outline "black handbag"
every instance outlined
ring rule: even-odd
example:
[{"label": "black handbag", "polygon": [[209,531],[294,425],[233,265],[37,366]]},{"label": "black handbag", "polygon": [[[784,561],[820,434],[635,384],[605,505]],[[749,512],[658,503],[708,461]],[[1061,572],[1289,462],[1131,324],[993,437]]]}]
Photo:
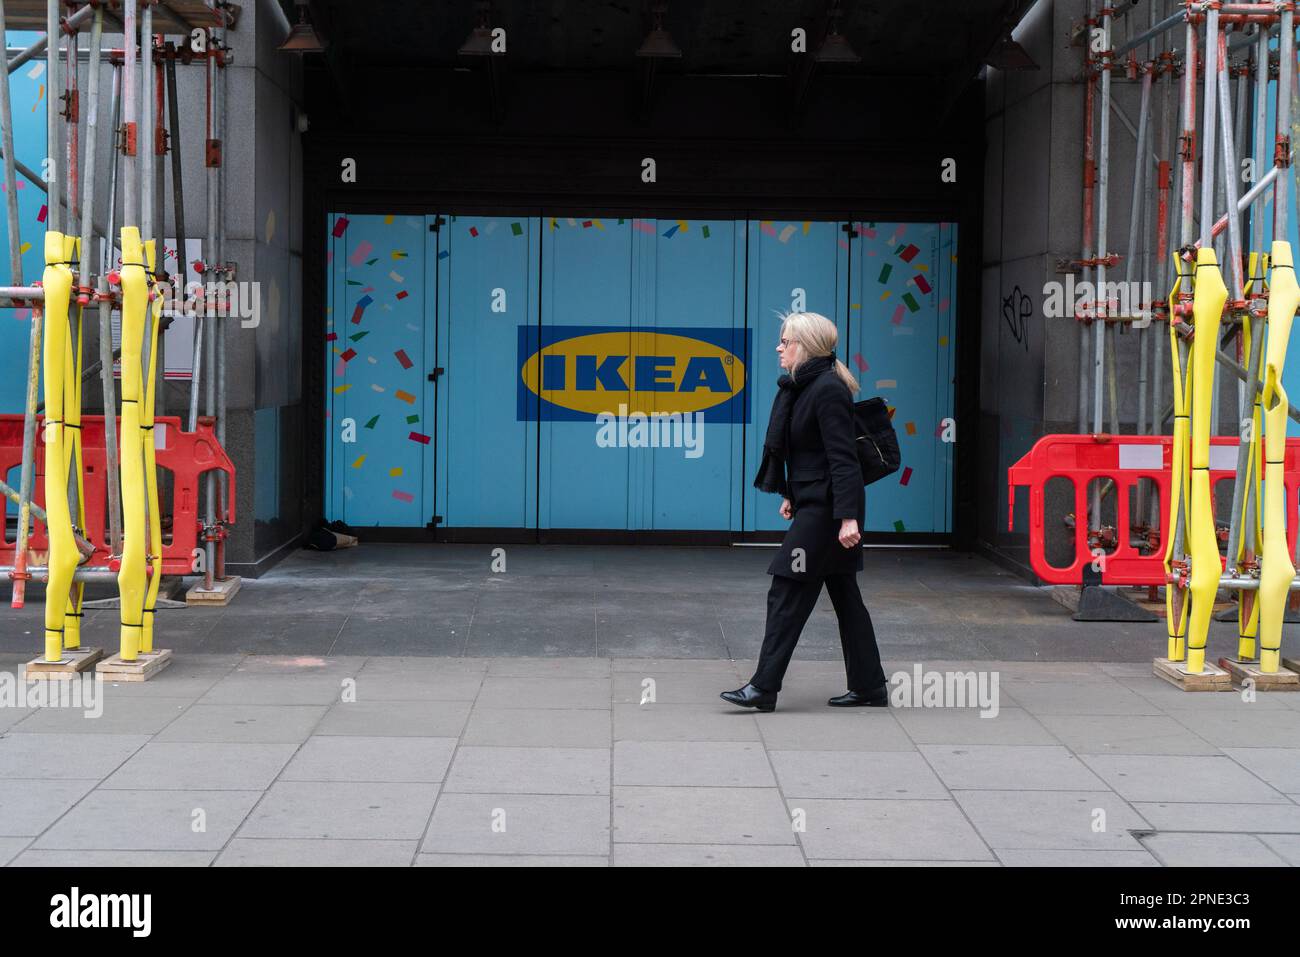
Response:
[{"label": "black handbag", "polygon": [[884,398],[876,397],[854,403],[854,416],[856,444],[864,485],[869,485],[897,471],[901,465],[898,440]]}]

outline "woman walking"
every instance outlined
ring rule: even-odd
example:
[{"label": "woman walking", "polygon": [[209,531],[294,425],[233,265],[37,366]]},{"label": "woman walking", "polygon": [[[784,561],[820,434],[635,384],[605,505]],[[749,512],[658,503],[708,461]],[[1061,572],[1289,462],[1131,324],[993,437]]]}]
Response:
[{"label": "woman walking", "polygon": [[861,531],[865,515],[864,485],[856,448],[852,397],[860,387],[846,366],[834,358],[838,335],[834,322],[816,313],[796,313],[785,317],[777,350],[785,374],[780,377],[765,441],[764,454],[755,487],[784,496],[779,513],[792,523],[767,571],[773,578],[768,594],[765,636],[755,674],[744,687],[720,694],[727,702],[771,713],[800,633],[825,585],[837,615],[849,691],[827,701],[830,706],[888,706],[888,690],[870,617],[862,599],[855,574],[862,569]]}]

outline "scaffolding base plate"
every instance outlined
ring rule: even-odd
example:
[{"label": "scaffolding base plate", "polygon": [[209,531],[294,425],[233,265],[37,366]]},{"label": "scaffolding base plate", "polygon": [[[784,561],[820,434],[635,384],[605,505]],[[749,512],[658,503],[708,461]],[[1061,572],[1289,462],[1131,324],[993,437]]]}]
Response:
[{"label": "scaffolding base plate", "polygon": [[224,579],[214,581],[212,589],[205,589],[202,583],[192,586],[186,593],[186,603],[193,605],[215,605],[222,606],[228,604],[241,587],[242,579],[238,576],[231,576]]},{"label": "scaffolding base plate", "polygon": [[1172,661],[1167,658],[1154,658],[1153,663],[1153,674],[1188,692],[1216,692],[1233,690],[1229,672],[1207,661],[1201,673],[1191,673],[1186,670],[1187,661]]},{"label": "scaffolding base plate", "polygon": [[150,653],[140,653],[135,661],[123,661],[119,653],[99,663],[96,670],[106,681],[125,682],[139,682],[148,680],[168,666],[172,660],[172,650],[160,649]]},{"label": "scaffolding base plate", "polygon": [[1252,681],[1255,690],[1276,692],[1283,691],[1300,691],[1300,673],[1288,667],[1280,667],[1277,672],[1262,672],[1258,660],[1246,660],[1223,657],[1219,659],[1219,665],[1231,674],[1234,684],[1239,686],[1246,680]]},{"label": "scaffolding base plate", "polygon": [[64,649],[62,661],[56,662],[46,662],[41,656],[24,664],[23,673],[24,680],[55,679],[70,679],[91,668],[103,657],[103,650],[99,648]]}]

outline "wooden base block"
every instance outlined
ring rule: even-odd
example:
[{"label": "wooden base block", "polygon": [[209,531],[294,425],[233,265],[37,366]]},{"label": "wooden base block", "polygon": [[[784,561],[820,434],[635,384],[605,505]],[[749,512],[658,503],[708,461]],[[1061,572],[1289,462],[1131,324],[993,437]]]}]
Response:
[{"label": "wooden base block", "polygon": [[1256,691],[1300,691],[1300,673],[1284,665],[1275,672],[1261,672],[1258,660],[1243,660],[1223,657],[1219,659],[1219,665],[1229,672],[1235,685],[1240,686],[1247,678],[1252,682]]},{"label": "wooden base block", "polygon": [[1229,672],[1207,661],[1201,673],[1191,673],[1186,670],[1186,661],[1172,661],[1167,658],[1155,658],[1153,662],[1153,674],[1186,691],[1192,692],[1207,691],[1229,691],[1233,690]]},{"label": "wooden base block", "polygon": [[197,584],[189,589],[186,594],[186,600],[187,604],[212,605],[223,606],[228,604],[241,587],[242,579],[238,576],[231,576],[224,579],[214,581],[211,590],[205,589],[202,583]]},{"label": "wooden base block", "polygon": [[99,663],[96,672],[107,681],[127,682],[147,680],[170,665],[173,651],[162,649],[149,654],[141,653],[135,661],[123,661],[119,653]]},{"label": "wooden base block", "polygon": [[58,662],[46,662],[41,656],[24,664],[23,675],[24,680],[47,679],[67,679],[75,677],[95,665],[103,656],[103,650],[99,648],[64,649],[62,660]]}]

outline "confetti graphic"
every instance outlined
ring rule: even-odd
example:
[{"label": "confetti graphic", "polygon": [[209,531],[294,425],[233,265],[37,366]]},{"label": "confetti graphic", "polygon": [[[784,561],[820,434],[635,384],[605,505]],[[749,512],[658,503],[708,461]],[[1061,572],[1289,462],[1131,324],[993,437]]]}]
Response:
[{"label": "confetti graphic", "polygon": [[398,349],[394,354],[397,360],[403,369],[410,369],[413,365],[413,363],[408,356],[404,349]]},{"label": "confetti graphic", "polygon": [[362,240],[354,250],[348,261],[349,265],[355,267],[360,267],[374,247],[368,240]]}]

